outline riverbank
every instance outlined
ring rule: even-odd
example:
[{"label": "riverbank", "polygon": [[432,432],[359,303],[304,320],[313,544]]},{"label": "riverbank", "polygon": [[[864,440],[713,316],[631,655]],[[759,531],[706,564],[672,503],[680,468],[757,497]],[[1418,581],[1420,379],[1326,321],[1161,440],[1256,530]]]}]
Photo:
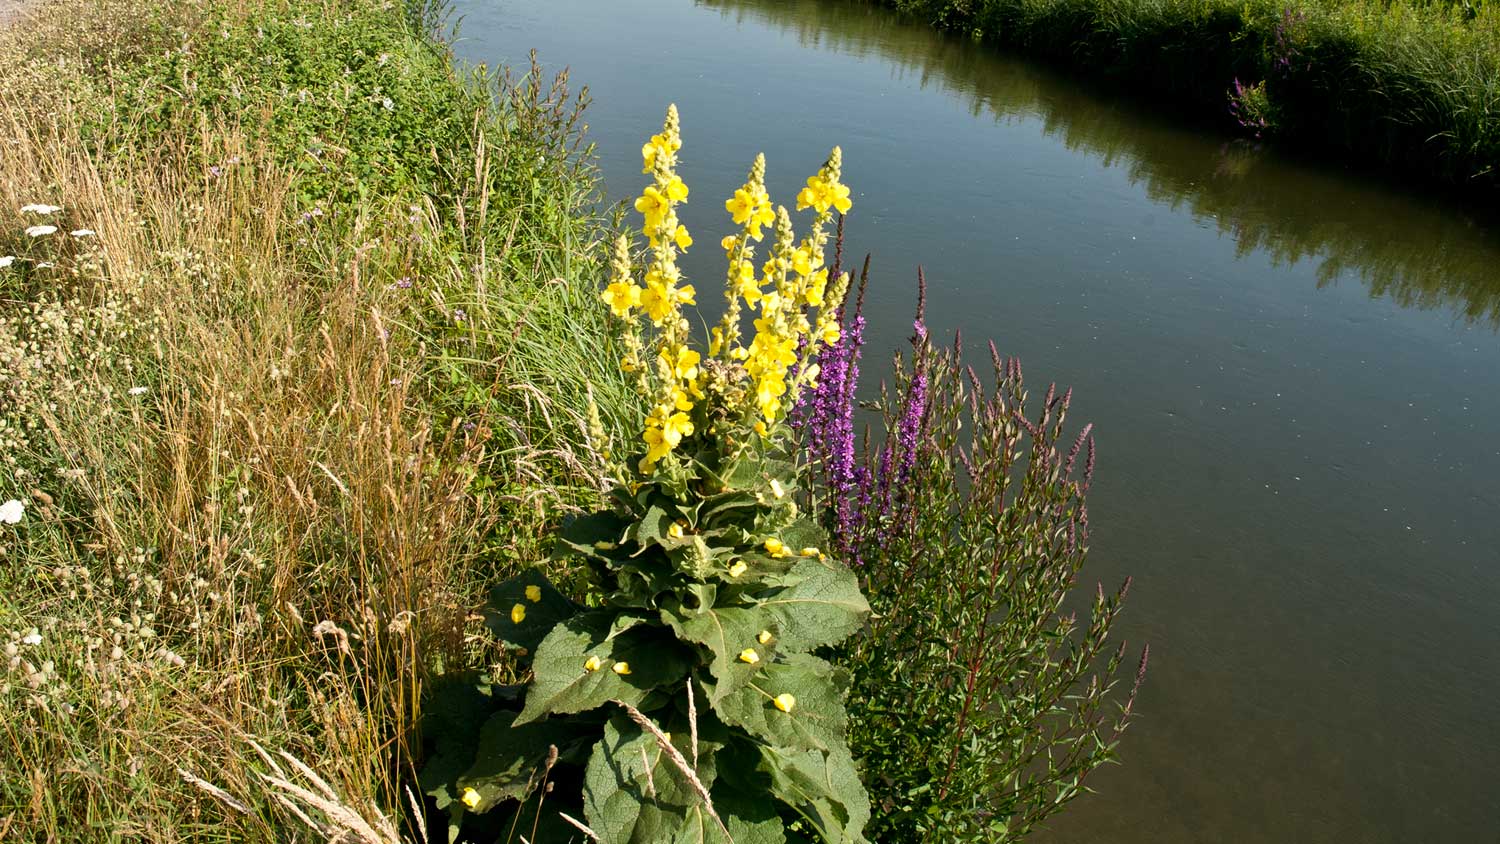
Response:
[{"label": "riverbank", "polygon": [[1140,91],[1143,96],[1175,102],[1245,133],[1412,175],[1427,181],[1491,197],[1500,183],[1500,15],[1483,3],[1315,2],[1308,0],[1169,0],[1165,3],[1107,0],[875,0],[949,30],[1066,65]]},{"label": "riverbank", "polygon": [[407,749],[430,677],[493,658],[472,636],[484,589],[525,562],[541,558],[542,525],[597,496],[595,456],[579,444],[589,383],[608,424],[633,409],[592,283],[598,273],[593,170],[579,154],[578,98],[531,68],[506,76],[460,73],[450,64],[437,5],[373,0],[149,3],[103,0],[86,14],[40,5],[25,26],[0,32],[0,309],[0,555],[0,759],[0,839],[283,842],[311,834],[393,841],[414,759]]}]

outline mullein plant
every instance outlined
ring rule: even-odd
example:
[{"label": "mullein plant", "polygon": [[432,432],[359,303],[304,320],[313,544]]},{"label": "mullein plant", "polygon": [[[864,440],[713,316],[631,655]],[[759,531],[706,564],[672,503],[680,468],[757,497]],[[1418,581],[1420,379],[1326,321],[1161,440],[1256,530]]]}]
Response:
[{"label": "mullein plant", "polygon": [[463,833],[490,839],[567,840],[581,835],[603,842],[728,841],[740,842],[861,842],[870,807],[846,739],[848,674],[819,656],[863,627],[870,611],[852,572],[826,549],[825,532],[799,507],[795,449],[786,414],[818,381],[820,352],[839,338],[838,313],[849,279],[824,265],[830,220],[850,207],[837,148],[797,196],[797,208],[814,212],[807,236],[797,239],[788,209],[771,205],[761,156],[725,206],[738,228],[720,243],[727,256],[726,312],[700,353],[682,309],[696,304],[696,290],[683,278],[676,259],[694,242],[675,211],[690,193],[677,171],[680,138],[677,111],[670,108],[663,129],[641,149],[650,183],[635,202],[647,244],[638,261],[627,236],[617,239],[604,299],[624,340],[621,367],[650,408],[635,440],[616,448],[595,420],[588,437],[611,467],[607,509],[566,522],[557,537],[556,556],[583,563],[590,589],[567,597],[536,569],[500,584],[492,592],[486,624],[532,675],[522,686],[484,685],[434,702],[425,732],[432,745],[421,785],[449,817],[450,840]]},{"label": "mullein plant", "polygon": [[918,272],[918,306],[909,356],[896,358],[894,381],[880,396],[884,441],[857,449],[853,432],[854,394],[863,322],[857,306],[842,319],[848,330],[821,358],[825,375],[806,398],[803,439],[818,482],[815,505],[837,551],[853,561],[875,611],[866,632],[844,644],[841,662],[852,670],[851,745],[861,760],[874,807],[870,838],[884,842],[998,842],[1018,840],[1085,790],[1088,774],[1113,759],[1144,674],[1148,651],[1142,650],[1131,685],[1118,683],[1126,649],[1109,638],[1130,582],[1111,594],[1098,587],[1082,622],[1073,609],[1085,603],[1070,597],[1088,548],[1088,514],[1085,497],[1096,464],[1092,425],[1064,438],[1071,393],[1049,387],[1038,409],[1030,399],[1019,362],[991,351],[992,383],[964,362],[959,339],[948,349],[932,344],[924,320],[925,281]]}]

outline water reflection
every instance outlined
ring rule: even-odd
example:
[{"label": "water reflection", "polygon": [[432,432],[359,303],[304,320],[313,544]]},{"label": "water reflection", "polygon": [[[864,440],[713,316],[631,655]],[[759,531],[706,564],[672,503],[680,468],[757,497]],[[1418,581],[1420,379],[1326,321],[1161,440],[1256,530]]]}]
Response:
[{"label": "water reflection", "polygon": [[1406,308],[1450,309],[1465,320],[1500,330],[1500,270],[1494,265],[1500,227],[1487,213],[1455,208],[1441,199],[1414,197],[1400,191],[1295,162],[1243,141],[1221,142],[1142,112],[1139,107],[1122,107],[1076,84],[1062,83],[1045,69],[1022,64],[981,46],[893,24],[892,15],[867,3],[821,0],[815,13],[785,0],[695,0],[739,21],[749,17],[793,34],[802,46],[889,61],[902,78],[918,77],[923,88],[933,86],[966,103],[971,113],[1000,121],[1032,116],[1071,150],[1089,153],[1111,167],[1120,167],[1156,201],[1188,212],[1234,239],[1239,255],[1263,251],[1280,264],[1315,261],[1320,287],[1344,278],[1359,277],[1372,297],[1387,298]]}]

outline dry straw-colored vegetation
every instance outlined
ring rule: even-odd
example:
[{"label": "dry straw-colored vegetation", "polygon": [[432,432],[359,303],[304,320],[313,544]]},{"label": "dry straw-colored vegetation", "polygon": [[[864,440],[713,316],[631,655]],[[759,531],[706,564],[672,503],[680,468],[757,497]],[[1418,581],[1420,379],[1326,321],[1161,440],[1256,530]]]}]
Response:
[{"label": "dry straw-colored vegetation", "polygon": [[[530,75],[460,78],[426,32],[434,23],[431,8],[364,0],[147,3],[101,0],[84,15],[66,6],[42,5],[0,39],[0,255],[12,258],[0,272],[0,500],[21,501],[25,514],[0,534],[0,839],[29,841],[382,840],[397,835],[424,682],[495,657],[472,638],[481,588],[533,554],[542,522],[594,498],[596,458],[576,446],[588,382],[609,418],[625,418],[628,392],[609,375],[615,356],[600,329],[592,282],[591,174],[577,159],[576,99]],[[363,105],[372,113],[368,126],[344,118]]]}]

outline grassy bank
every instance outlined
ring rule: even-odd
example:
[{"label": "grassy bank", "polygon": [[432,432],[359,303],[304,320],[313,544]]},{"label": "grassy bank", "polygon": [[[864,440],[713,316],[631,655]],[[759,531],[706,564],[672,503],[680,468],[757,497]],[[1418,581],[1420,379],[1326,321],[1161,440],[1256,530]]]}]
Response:
[{"label": "grassy bank", "polygon": [[1140,90],[1143,95],[1177,102],[1256,136],[1274,138],[1371,164],[1411,172],[1431,181],[1492,195],[1500,181],[1500,15],[1483,2],[1431,3],[1397,0],[1161,0],[879,0],[943,28],[1047,58]]},{"label": "grassy bank", "polygon": [[353,828],[359,840],[390,839],[407,796],[408,743],[427,681],[441,672],[489,662],[471,614],[485,586],[536,556],[541,525],[597,496],[595,457],[578,445],[588,383],[609,421],[633,414],[595,298],[594,175],[578,154],[577,98],[531,71],[508,77],[458,76],[435,32],[433,8],[362,0],[212,0],[167,4],[104,0],[82,16],[70,7],[38,6],[25,26],[0,32],[0,297],[0,497],[25,507],[0,527],[0,839],[41,841],[329,840]]}]

